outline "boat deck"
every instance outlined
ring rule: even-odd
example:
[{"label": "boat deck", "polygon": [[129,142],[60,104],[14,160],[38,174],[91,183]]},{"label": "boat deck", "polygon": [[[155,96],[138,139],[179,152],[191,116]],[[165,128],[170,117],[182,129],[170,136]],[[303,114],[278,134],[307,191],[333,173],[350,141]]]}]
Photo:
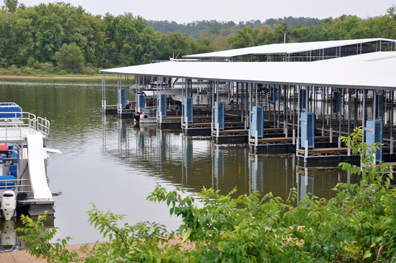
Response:
[{"label": "boat deck", "polygon": [[7,126],[9,127],[3,127],[0,123],[0,143],[22,142],[26,141],[27,134],[30,134],[38,132],[33,129],[28,127],[13,127]]}]

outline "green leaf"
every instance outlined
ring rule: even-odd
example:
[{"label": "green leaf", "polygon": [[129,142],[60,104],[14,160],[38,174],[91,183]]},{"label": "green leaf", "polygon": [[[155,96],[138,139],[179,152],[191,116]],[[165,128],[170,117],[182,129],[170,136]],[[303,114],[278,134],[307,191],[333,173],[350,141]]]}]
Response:
[{"label": "green leaf", "polygon": [[364,255],[363,259],[370,258],[372,255],[372,253],[368,250],[367,249]]},{"label": "green leaf", "polygon": [[184,237],[183,238],[182,242],[184,242],[189,239],[190,235],[191,235],[192,229],[188,229]]}]

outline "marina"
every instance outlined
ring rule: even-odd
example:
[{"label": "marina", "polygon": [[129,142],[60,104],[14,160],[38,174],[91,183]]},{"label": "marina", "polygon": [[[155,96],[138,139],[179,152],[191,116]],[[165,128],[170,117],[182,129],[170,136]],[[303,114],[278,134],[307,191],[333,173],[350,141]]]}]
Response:
[{"label": "marina", "polygon": [[[357,126],[363,126],[365,143],[382,142],[382,147],[375,157],[392,164],[396,161],[393,151],[394,117],[394,83],[389,77],[394,53],[394,40],[374,39],[369,41],[370,45],[354,42],[355,50],[366,51],[376,43],[377,49],[386,51],[357,54],[358,62],[337,63],[323,58],[326,52],[311,56],[311,62],[292,62],[294,56],[284,55],[285,61],[272,62],[280,56],[268,55],[234,56],[234,60],[205,62],[205,57],[197,61],[175,61],[103,71],[102,82],[79,83],[16,81],[0,81],[0,96],[16,103],[28,111],[44,117],[51,123],[51,136],[44,135],[46,152],[55,152],[57,148],[64,154],[51,156],[51,163],[45,170],[51,177],[50,191],[55,208],[48,221],[47,228],[60,227],[56,237],[73,236],[72,245],[104,240],[87,222],[86,212],[92,208],[92,202],[100,209],[128,215],[125,221],[131,224],[149,220],[164,224],[170,229],[177,229],[181,219],[170,216],[167,206],[147,202],[146,198],[158,183],[171,190],[181,186],[190,196],[204,187],[217,189],[224,195],[237,186],[237,195],[258,192],[262,195],[270,192],[286,200],[292,188],[298,189],[296,204],[313,194],[321,198],[331,198],[336,194],[331,190],[340,182],[357,183],[361,177],[341,171],[337,166],[342,161],[359,164],[357,156],[352,155],[341,141],[340,136],[349,136]],[[0,251],[22,250],[29,246],[20,241],[16,232],[1,230],[1,236],[13,242],[0,243]],[[21,223],[16,219],[4,221],[4,229],[14,229]],[[118,74],[118,79],[106,79],[105,74]],[[343,45],[332,51],[342,55]],[[109,188],[110,182],[116,185],[117,192]],[[174,89],[167,83],[178,83]],[[7,146],[7,156],[13,153]],[[343,55],[340,59],[353,59]],[[71,226],[70,221],[79,223]]]},{"label": "marina", "polygon": [[[146,87],[145,78],[155,79],[155,85],[150,84],[150,88],[156,88],[157,100],[150,105],[145,104],[143,96],[139,92],[135,99],[137,111],[150,111],[151,124],[156,124],[162,129],[170,128],[177,129],[179,124],[182,131],[188,135],[210,135],[216,144],[248,144],[252,153],[280,152],[285,153],[295,152],[300,164],[330,162],[336,167],[340,161],[359,163],[342,142],[341,136],[350,136],[356,127],[362,126],[364,142],[371,144],[378,142],[383,144],[376,154],[376,161],[392,162],[396,160],[393,151],[394,142],[393,135],[393,107],[395,103],[394,89],[395,83],[392,79],[391,67],[396,58],[396,40],[378,38],[378,39],[345,40],[301,43],[276,44],[185,56],[185,60],[181,59],[147,65],[102,70],[102,94],[106,91],[106,74],[118,74],[118,93],[122,95],[123,77],[134,75],[138,89]],[[173,79],[182,79],[182,93],[178,99],[181,110],[181,117],[169,116],[168,93],[174,86],[166,84],[163,90],[163,83],[173,83]],[[207,118],[195,116],[202,105],[198,99],[198,88],[200,92],[206,94],[205,114]],[[119,95],[118,106],[118,114],[122,117],[124,105]],[[102,95],[102,109],[106,109],[106,96]],[[369,104],[372,108],[370,112],[366,109]],[[206,83],[199,87],[199,83]]]}]

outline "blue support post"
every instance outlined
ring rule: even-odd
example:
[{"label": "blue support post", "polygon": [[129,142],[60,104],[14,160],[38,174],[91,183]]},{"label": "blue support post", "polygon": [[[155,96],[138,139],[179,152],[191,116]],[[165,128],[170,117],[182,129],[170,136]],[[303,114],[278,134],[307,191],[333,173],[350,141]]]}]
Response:
[{"label": "blue support post", "polygon": [[250,131],[251,137],[256,138],[256,129],[257,131],[257,138],[263,138],[264,128],[264,112],[263,107],[259,107],[253,106],[252,109],[252,118],[251,133]]},{"label": "blue support post", "polygon": [[126,107],[126,91],[125,89],[121,89],[121,101],[122,109],[125,109]]},{"label": "blue support post", "polygon": [[334,94],[333,101],[333,113],[341,113],[341,93],[340,91],[336,91],[332,94]]},{"label": "blue support post", "polygon": [[[372,145],[377,142],[382,143],[382,121],[375,121],[375,139],[372,131],[366,131],[366,137],[365,135],[366,142],[368,145]],[[379,148],[376,153],[376,162],[380,162],[382,159],[382,145],[380,145]],[[373,121],[366,121],[366,127],[370,129],[370,128],[373,129]]]},{"label": "blue support post", "polygon": [[141,112],[142,110],[145,106],[145,98],[144,94],[140,94],[139,93],[138,98],[137,104],[138,112]]},{"label": "blue support post", "polygon": [[219,130],[224,130],[224,122],[225,108],[225,103],[223,102],[215,102],[215,122],[216,128],[219,127]]},{"label": "blue support post", "polygon": [[[313,149],[315,148],[314,131],[314,114],[312,113],[301,113],[301,119],[300,117],[301,123],[301,147],[305,149],[305,141],[308,140],[308,148],[312,148]],[[306,133],[308,134],[306,139]]]},{"label": "blue support post", "polygon": [[376,103],[376,109],[375,113],[376,117],[375,118],[377,119],[382,118],[383,112],[382,114],[383,104],[383,95],[381,94],[376,94],[377,98]]},{"label": "blue support post", "polygon": [[277,101],[279,97],[278,96],[278,87],[271,87],[270,99],[270,103],[272,104],[276,103],[274,102]]},{"label": "blue support post", "polygon": [[188,98],[184,98],[184,116],[184,122],[187,123],[193,123],[193,99],[190,97],[186,97]]}]

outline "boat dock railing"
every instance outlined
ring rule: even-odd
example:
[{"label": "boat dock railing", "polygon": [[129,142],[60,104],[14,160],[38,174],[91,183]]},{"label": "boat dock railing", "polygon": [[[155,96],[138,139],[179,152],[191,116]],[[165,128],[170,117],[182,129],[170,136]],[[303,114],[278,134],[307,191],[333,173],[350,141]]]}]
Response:
[{"label": "boat dock railing", "polygon": [[6,140],[4,141],[17,140],[23,140],[26,136],[26,132],[32,130],[40,132],[45,136],[48,136],[50,131],[50,124],[49,120],[45,119],[46,118],[37,117],[33,114],[28,112],[7,112],[8,116],[5,118],[0,118],[0,135],[1,141]]}]

